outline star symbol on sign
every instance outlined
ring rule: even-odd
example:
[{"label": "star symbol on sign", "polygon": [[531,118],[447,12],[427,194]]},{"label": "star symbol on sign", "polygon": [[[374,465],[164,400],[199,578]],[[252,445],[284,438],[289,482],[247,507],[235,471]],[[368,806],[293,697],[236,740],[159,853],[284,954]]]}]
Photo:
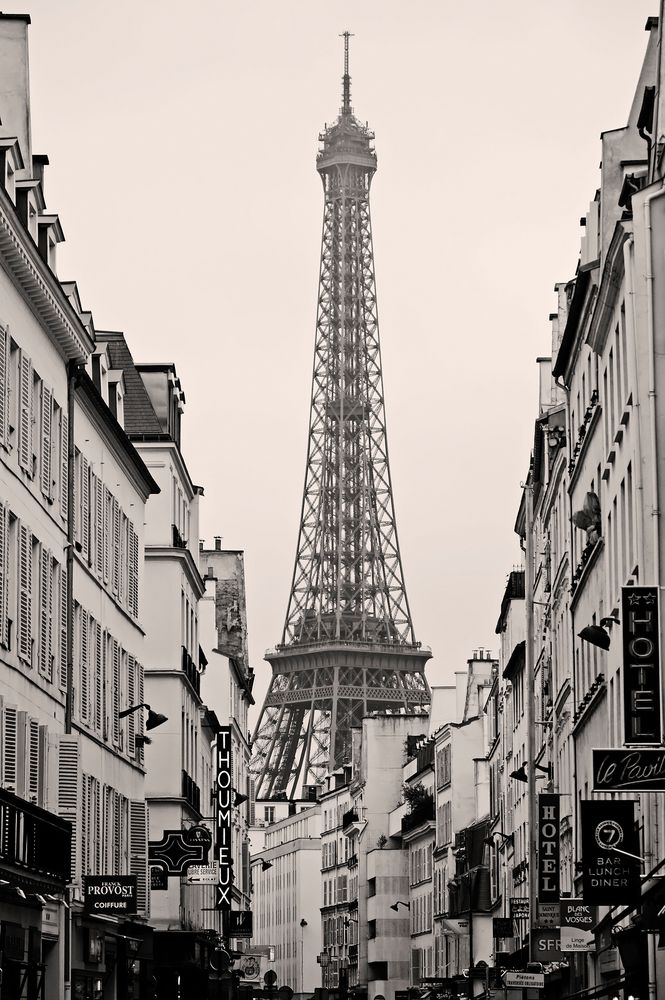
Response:
[{"label": "star symbol on sign", "polygon": [[655,595],[653,594],[647,594],[649,595],[645,595],[644,600],[647,605],[651,605],[654,603],[655,599]]},{"label": "star symbol on sign", "polygon": [[631,606],[635,604],[640,602],[641,598],[640,595],[632,593],[628,597],[628,601]]}]

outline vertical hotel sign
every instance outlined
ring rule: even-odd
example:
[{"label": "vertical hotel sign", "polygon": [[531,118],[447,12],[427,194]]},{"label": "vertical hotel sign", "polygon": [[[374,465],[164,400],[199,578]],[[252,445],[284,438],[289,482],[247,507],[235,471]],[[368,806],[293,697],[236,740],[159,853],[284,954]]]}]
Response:
[{"label": "vertical hotel sign", "polygon": [[540,794],[538,798],[538,835],[537,900],[541,903],[558,903],[560,898],[560,799],[558,794]]},{"label": "vertical hotel sign", "polygon": [[660,680],[660,651],[658,587],[622,587],[623,688],[624,698],[624,744],[648,744],[661,745],[662,735]]},{"label": "vertical hotel sign", "polygon": [[233,879],[231,838],[232,832],[232,746],[231,727],[221,726],[216,737],[216,830],[215,857],[218,863],[219,874],[216,889],[216,909],[222,911],[230,911]]}]

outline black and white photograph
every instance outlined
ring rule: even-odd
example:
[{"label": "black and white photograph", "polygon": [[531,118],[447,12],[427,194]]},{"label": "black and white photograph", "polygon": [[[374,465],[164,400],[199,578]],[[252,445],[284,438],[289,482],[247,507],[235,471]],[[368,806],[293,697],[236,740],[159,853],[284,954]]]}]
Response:
[{"label": "black and white photograph", "polygon": [[665,1000],[665,706],[663,694],[665,519],[665,0],[476,0],[190,0],[17,0],[0,14],[0,1000]]}]

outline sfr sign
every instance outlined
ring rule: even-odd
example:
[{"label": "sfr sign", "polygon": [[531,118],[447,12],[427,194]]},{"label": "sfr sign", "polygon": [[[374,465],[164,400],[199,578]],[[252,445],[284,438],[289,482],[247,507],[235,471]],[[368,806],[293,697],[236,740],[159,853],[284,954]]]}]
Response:
[{"label": "sfr sign", "polygon": [[624,728],[626,744],[661,744],[662,731],[660,697],[660,647],[658,587],[623,587],[622,593],[623,683],[624,705]]},{"label": "sfr sign", "polygon": [[560,897],[560,802],[559,795],[546,793],[538,795],[538,837],[537,898],[539,902],[558,902]]}]

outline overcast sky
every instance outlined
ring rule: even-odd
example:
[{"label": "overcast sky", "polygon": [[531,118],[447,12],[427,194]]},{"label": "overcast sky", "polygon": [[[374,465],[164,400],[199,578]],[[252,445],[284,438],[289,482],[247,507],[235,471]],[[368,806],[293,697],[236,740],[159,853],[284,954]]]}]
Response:
[{"label": "overcast sky", "polygon": [[342,31],[351,30],[352,104],[375,131],[379,168],[372,187],[372,216],[392,478],[406,583],[417,636],[435,652],[428,674],[431,683],[443,683],[479,645],[497,651],[494,631],[507,572],[521,560],[513,526],[528,462],[537,402],[536,356],[550,354],[549,313],[555,309],[554,283],[573,276],[579,251],[580,221],[597,186],[601,131],[625,125],[646,43],[645,22],[658,3],[641,0],[474,0],[328,0],[188,0],[30,0],[11,11],[31,13],[33,149],[51,157],[45,184],[48,209],[59,213],[67,241],[60,249],[59,277],[75,280],[98,329],[123,329],[137,362],[174,361],[187,396],[183,449],[192,478],[205,487],[201,535],[246,552],[250,646],[259,705],[270,675],[262,653],[280,640],[293,566],[304,476],[322,213],[322,186],[315,169],[318,133],[341,105]]}]

